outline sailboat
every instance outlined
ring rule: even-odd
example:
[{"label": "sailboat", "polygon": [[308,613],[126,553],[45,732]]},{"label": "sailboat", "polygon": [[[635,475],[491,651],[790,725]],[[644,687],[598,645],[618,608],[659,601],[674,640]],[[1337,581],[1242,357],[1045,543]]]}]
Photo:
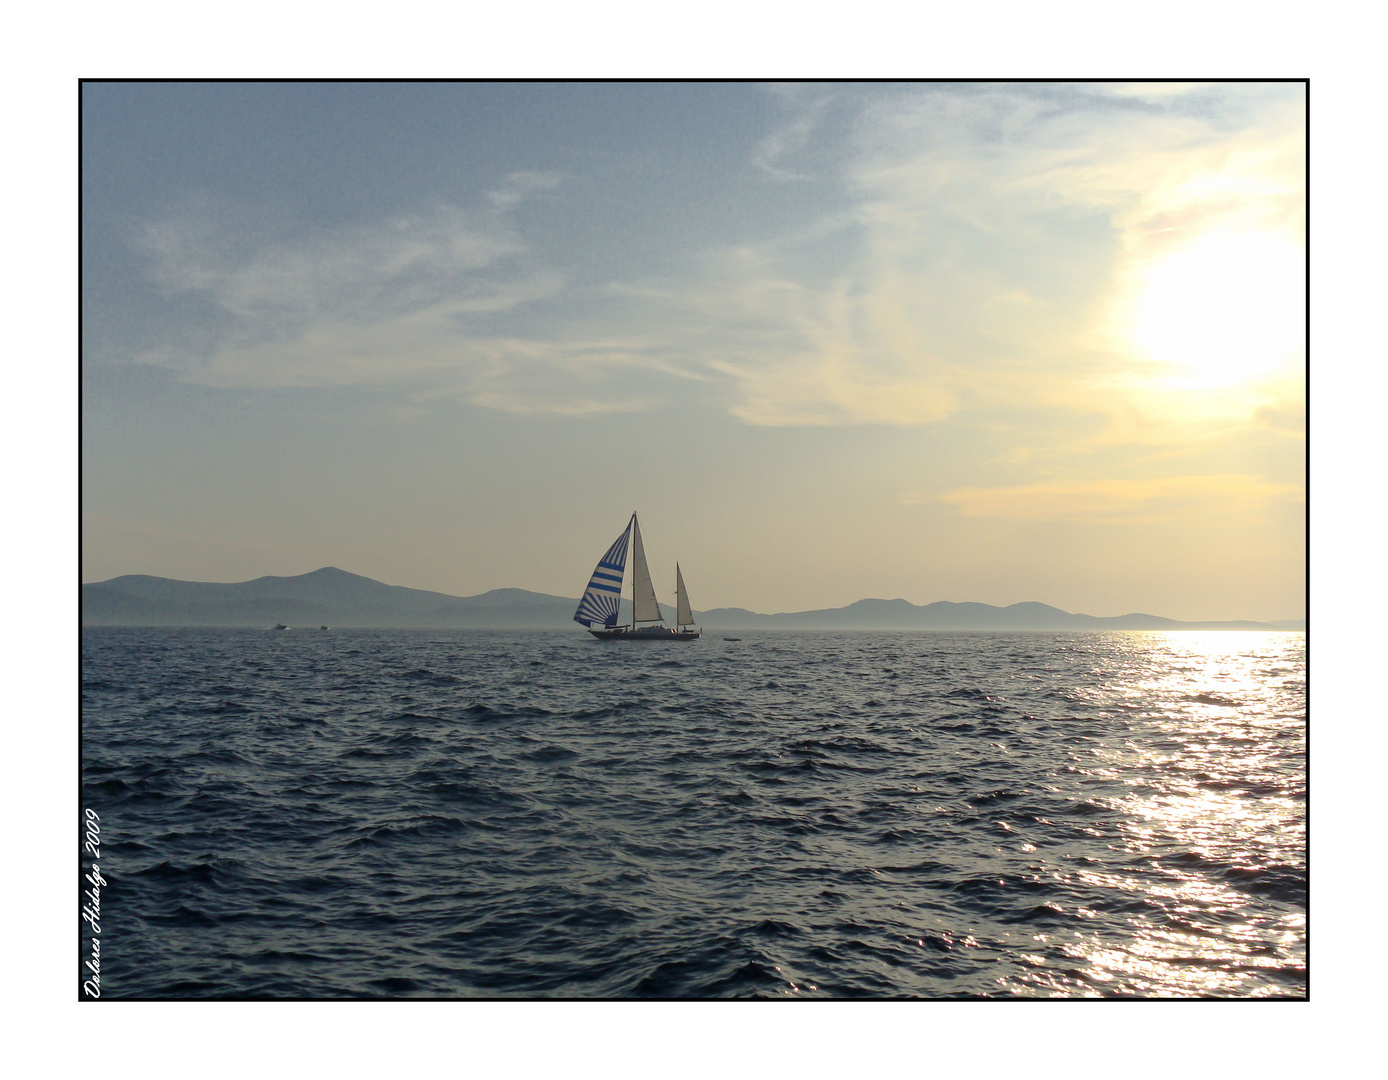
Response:
[{"label": "sailboat", "polygon": [[[574,620],[585,626],[593,636],[603,640],[686,641],[701,638],[701,631],[692,627],[692,614],[680,567],[676,565],[676,628],[664,626],[647,564],[636,514],[634,512],[628,524],[598,562],[574,616]],[[617,622],[628,548],[632,554],[632,624],[618,627]],[[663,624],[658,626],[637,626],[641,622]]]}]

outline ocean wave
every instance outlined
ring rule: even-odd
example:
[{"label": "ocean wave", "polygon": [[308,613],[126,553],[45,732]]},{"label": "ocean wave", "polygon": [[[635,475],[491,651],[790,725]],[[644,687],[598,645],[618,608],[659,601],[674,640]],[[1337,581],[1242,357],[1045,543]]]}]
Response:
[{"label": "ocean wave", "polygon": [[103,997],[579,997],[670,998],[1145,996],[1305,996],[1305,638],[1235,635],[1244,651],[1193,655],[1162,635],[753,634],[735,652],[599,649],[568,635],[357,631],[308,636],[121,629],[84,632],[82,797],[103,817]]}]

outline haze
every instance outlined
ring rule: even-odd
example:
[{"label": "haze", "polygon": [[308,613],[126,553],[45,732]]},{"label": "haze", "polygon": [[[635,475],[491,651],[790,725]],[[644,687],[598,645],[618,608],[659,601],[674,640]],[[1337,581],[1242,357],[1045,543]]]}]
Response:
[{"label": "haze", "polygon": [[695,607],[793,611],[842,606],[864,597],[1043,604],[1105,617],[1139,610],[1181,620],[1305,617],[1305,96],[1303,84],[555,84],[87,84],[83,87],[83,581],[134,573],[217,582],[332,566],[395,584],[465,596],[504,586],[577,597],[596,560],[636,509],[662,601],[680,562]]}]

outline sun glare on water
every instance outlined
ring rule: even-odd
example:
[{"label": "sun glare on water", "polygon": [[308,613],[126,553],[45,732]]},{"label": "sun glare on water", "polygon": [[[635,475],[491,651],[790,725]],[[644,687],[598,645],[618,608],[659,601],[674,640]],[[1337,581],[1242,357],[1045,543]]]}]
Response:
[{"label": "sun glare on water", "polygon": [[1297,363],[1305,335],[1304,251],[1277,233],[1212,233],[1156,263],[1147,276],[1145,291],[1138,301],[1132,339],[1152,358],[1172,366],[1179,382],[1191,387],[1226,387],[1268,376],[1287,363]]}]

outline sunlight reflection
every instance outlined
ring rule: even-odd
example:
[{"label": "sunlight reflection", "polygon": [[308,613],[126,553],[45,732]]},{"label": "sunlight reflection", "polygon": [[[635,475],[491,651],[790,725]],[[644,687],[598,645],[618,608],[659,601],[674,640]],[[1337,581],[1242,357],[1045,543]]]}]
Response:
[{"label": "sunlight reflection", "polygon": [[[1127,655],[1144,675],[1115,696],[1091,692],[1089,701],[1114,719],[1136,724],[1124,738],[1097,742],[1086,755],[1071,758],[1072,797],[1109,815],[1074,831],[1108,838],[1110,849],[1128,852],[1128,868],[1066,868],[1054,876],[1072,895],[1133,895],[1126,937],[1076,930],[1062,952],[1080,965],[1059,973],[1051,966],[1020,977],[1028,992],[1124,994],[1151,996],[1272,995],[1304,978],[1304,801],[1304,734],[1294,723],[1304,717],[1304,634],[1176,631],[1129,636]],[[1249,916],[1254,899],[1280,900],[1283,909],[1260,907],[1257,919]],[[1066,914],[1083,919],[1087,909],[1066,905]]]}]

